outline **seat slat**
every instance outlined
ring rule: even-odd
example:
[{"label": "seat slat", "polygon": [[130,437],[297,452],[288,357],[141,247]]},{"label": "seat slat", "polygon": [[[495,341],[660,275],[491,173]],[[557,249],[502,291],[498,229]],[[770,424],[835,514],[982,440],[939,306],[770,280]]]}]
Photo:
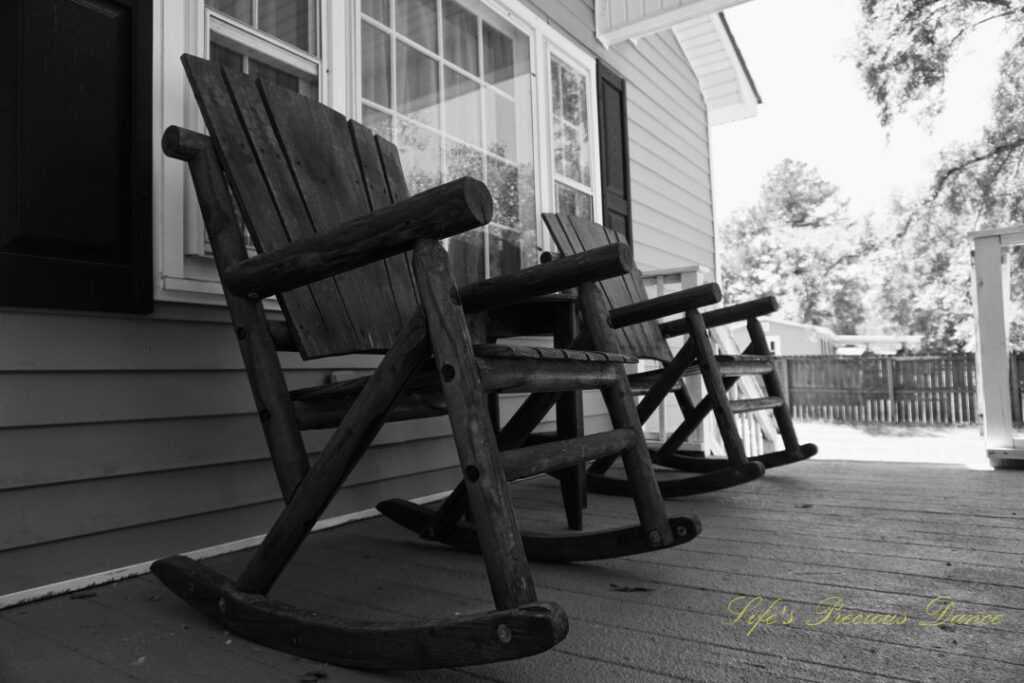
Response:
[{"label": "seat slat", "polygon": [[[211,133],[211,137],[221,159],[229,171],[232,189],[244,219],[252,231],[268,236],[277,234],[286,243],[287,238],[278,206],[273,199],[276,193],[268,188],[266,178],[251,149],[220,68],[204,60],[185,55],[183,62],[187,76]],[[293,328],[303,356],[311,357],[329,354],[328,335],[330,331],[312,295],[310,287],[303,287],[284,293],[279,299]],[[275,244],[263,243],[262,248],[274,248]]]},{"label": "seat slat", "polygon": [[[575,361],[593,363],[636,363],[637,359],[620,354],[572,349],[559,349],[489,344],[474,345],[474,354],[480,358],[524,358],[542,361]],[[290,395],[293,401],[311,401],[357,395],[367,382],[370,375],[366,375],[328,384],[291,390]],[[436,369],[430,366],[411,381],[408,388],[410,392],[424,391],[435,388],[439,384]]]},{"label": "seat slat", "polygon": [[638,363],[637,358],[622,354],[583,350],[488,344],[474,345],[474,351],[478,357],[491,358],[530,358],[542,360],[565,360],[618,363]]},{"label": "seat slat", "polygon": [[777,408],[783,406],[785,402],[783,398],[774,396],[751,399],[745,399],[730,401],[729,404],[732,410],[736,414]]}]

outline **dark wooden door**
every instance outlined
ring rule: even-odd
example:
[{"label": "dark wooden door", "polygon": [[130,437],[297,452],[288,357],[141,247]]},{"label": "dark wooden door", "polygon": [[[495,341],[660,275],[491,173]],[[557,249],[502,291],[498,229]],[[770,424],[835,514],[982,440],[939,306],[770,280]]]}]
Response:
[{"label": "dark wooden door", "polygon": [[602,221],[604,226],[624,235],[632,246],[628,141],[626,99],[626,83],[624,79],[599,60],[597,69],[598,89],[599,138],[601,161],[601,184],[603,211]]},{"label": "dark wooden door", "polygon": [[151,202],[151,56],[152,12],[150,0],[7,0],[0,4],[0,167],[0,305],[138,312],[148,312],[152,307]]}]

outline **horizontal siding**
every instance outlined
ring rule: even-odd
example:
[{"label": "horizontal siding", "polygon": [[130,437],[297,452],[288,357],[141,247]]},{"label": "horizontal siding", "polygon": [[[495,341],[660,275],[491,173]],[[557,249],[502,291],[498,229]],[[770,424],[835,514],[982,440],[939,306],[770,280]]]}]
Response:
[{"label": "horizontal siding", "polygon": [[[280,496],[270,459],[262,458],[258,460],[232,462],[197,468],[181,469],[8,490],[0,498],[0,518],[6,522],[0,530],[0,551],[109,531],[278,501]],[[440,470],[455,464],[449,438],[418,440],[414,456],[405,444],[379,446],[372,449],[351,475],[348,486],[354,487],[411,476],[420,472]]]},{"label": "horizontal siding", "polygon": [[715,257],[707,113],[699,82],[671,31],[665,31],[643,38],[635,44],[627,41],[606,49],[597,42],[594,31],[594,0],[570,0],[551,4],[530,0],[526,4],[550,24],[621,74],[627,80],[631,184],[635,258],[641,269],[657,269],[688,265],[701,265],[713,270]]},{"label": "horizontal siding", "polygon": [[[4,350],[0,373],[0,587],[0,595],[143,562],[172,553],[218,545],[265,533],[281,505],[273,470],[227,315],[197,307],[163,305],[150,317],[0,311],[0,333]],[[446,417],[386,424],[325,517],[369,509],[389,496],[418,497],[450,489],[458,479],[457,459]],[[322,384],[334,372],[363,375],[376,359],[364,356],[311,362],[312,369],[299,371],[300,361],[293,353],[283,356],[291,386]],[[583,402],[587,428],[595,431],[608,423],[598,394],[590,391]],[[303,434],[308,451],[316,454],[331,436],[331,430],[315,430]],[[501,414],[511,415],[522,397],[502,396]],[[186,319],[191,307],[197,319]]]},{"label": "horizontal siding", "polygon": [[[125,527],[114,530],[16,549],[0,553],[0,595],[131,565],[174,554],[221,544],[266,533],[281,508],[279,501],[148,524]],[[458,481],[458,469],[451,468],[345,489],[345,496],[338,496],[326,512],[325,518],[336,517],[350,512],[372,508],[378,501],[391,497],[417,497],[449,489]]]}]

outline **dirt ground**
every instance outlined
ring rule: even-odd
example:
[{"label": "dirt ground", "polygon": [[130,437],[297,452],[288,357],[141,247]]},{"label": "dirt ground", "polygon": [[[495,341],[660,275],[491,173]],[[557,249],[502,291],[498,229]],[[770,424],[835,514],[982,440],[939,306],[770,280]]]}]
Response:
[{"label": "dirt ground", "polygon": [[974,469],[990,469],[980,429],[978,425],[962,427],[886,425],[851,425],[802,421],[795,423],[800,442],[812,442],[818,444],[819,452],[815,459],[865,460],[899,462],[960,464]]}]

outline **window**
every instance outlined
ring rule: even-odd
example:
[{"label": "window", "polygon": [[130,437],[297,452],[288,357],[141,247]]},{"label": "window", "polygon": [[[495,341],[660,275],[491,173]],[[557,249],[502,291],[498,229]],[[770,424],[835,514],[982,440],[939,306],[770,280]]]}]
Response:
[{"label": "window", "polygon": [[588,111],[588,87],[586,74],[574,69],[553,54],[550,60],[551,111],[554,176],[556,207],[558,212],[578,215],[589,219],[593,217],[593,191],[589,116]]},{"label": "window", "polygon": [[412,193],[467,174],[487,183],[496,204],[491,225],[449,240],[458,282],[466,282],[516,270],[537,261],[537,222],[535,194],[534,101],[531,73],[531,42],[528,35],[481,3],[443,0],[363,0],[360,21],[361,93],[359,105],[363,122],[398,145]]},{"label": "window", "polygon": [[[161,27],[156,130],[173,124],[201,130],[203,125],[176,56],[185,53],[205,55],[226,67],[262,77],[320,101],[365,124],[398,144],[410,189],[417,191],[467,174],[487,183],[496,204],[491,225],[448,240],[458,281],[463,283],[535,265],[542,250],[552,248],[539,219],[541,211],[565,211],[600,217],[602,206],[600,159],[597,154],[595,58],[516,0],[192,0],[159,3],[156,24]],[[166,162],[156,164],[160,299],[217,303],[221,290],[187,172],[181,164]]]},{"label": "window", "polygon": [[[208,58],[228,68],[246,73],[318,100],[320,61],[317,57],[318,51],[317,9],[315,0],[207,0]],[[201,236],[193,237],[193,253],[213,255],[206,232],[202,229]],[[249,234],[245,233],[245,243],[252,253],[256,251]]]},{"label": "window", "polygon": [[318,96],[319,73],[317,15],[315,0],[205,0],[208,8],[209,46],[209,59],[230,68],[259,77],[313,98]]}]

